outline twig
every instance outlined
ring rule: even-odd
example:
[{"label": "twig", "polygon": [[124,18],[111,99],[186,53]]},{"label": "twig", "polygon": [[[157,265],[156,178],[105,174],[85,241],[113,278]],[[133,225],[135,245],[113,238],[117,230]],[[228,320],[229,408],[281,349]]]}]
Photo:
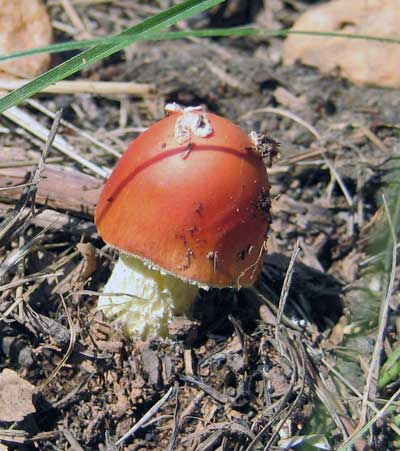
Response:
[{"label": "twig", "polygon": [[212,431],[225,431],[223,432],[229,431],[242,434],[248,437],[253,440],[255,437],[254,433],[247,427],[242,424],[233,422],[222,422],[216,423],[211,424],[205,428],[198,432],[194,432],[183,438],[182,443],[186,443],[195,439],[203,436],[210,433]]},{"label": "twig", "polygon": [[255,114],[262,113],[269,113],[276,114],[281,116],[286,117],[301,125],[308,130],[316,137],[318,141],[321,141],[321,136],[315,127],[314,127],[295,114],[289,111],[279,108],[267,107],[265,108],[261,108],[249,111],[240,117],[240,119],[246,119],[250,117]]},{"label": "twig", "polygon": [[[296,384],[298,380],[298,370],[297,365],[294,364],[288,389],[284,395],[278,402],[274,404],[274,414],[262,428],[247,447],[244,451],[252,451],[265,435],[276,421],[277,418],[284,409],[285,404],[287,403],[291,397]],[[297,405],[292,402],[291,406],[295,407]]]},{"label": "twig", "polygon": [[[262,292],[258,289],[253,287],[249,287],[248,290],[250,291],[261,299],[276,316],[278,313],[278,309]],[[297,324],[285,315],[283,314],[281,318],[283,324],[288,327],[299,332],[301,332],[303,329]]]},{"label": "twig", "polygon": [[33,186],[33,184],[29,182],[30,183],[25,183],[12,186],[10,186],[0,187],[0,192],[2,191],[19,190],[22,188],[24,188],[28,187]]},{"label": "twig", "polygon": [[[60,122],[62,113],[62,110],[59,110],[56,114],[45,144],[44,148],[38,163],[37,168],[30,182],[37,187],[40,178],[44,169],[45,165],[46,159],[54,142]],[[36,194],[37,188],[34,190],[33,201],[34,202]]]},{"label": "twig", "polygon": [[181,423],[181,412],[179,400],[179,386],[176,382],[175,391],[176,389],[175,396],[175,401],[174,422],[174,426],[173,428],[171,437],[167,451],[173,451],[174,448],[176,443],[177,437]]},{"label": "twig", "polygon": [[[219,392],[210,386],[193,376],[187,375],[180,375],[180,379],[184,382],[189,383],[201,389],[211,397],[222,404],[225,404],[229,403],[233,405],[238,405],[237,399],[235,398]],[[236,397],[240,400],[240,396]]]},{"label": "twig", "polygon": [[61,409],[61,408],[66,406],[69,402],[73,400],[78,393],[86,386],[93,377],[95,373],[96,369],[93,372],[89,374],[86,378],[81,380],[81,382],[65,395],[65,396],[58,400],[49,404],[51,404],[50,408],[53,409]]},{"label": "twig", "polygon": [[31,252],[39,241],[40,241],[47,230],[45,228],[41,231],[22,246],[19,247],[14,253],[10,253],[6,258],[0,265],[0,280],[4,280],[8,272],[14,267],[26,256]]},{"label": "twig", "polygon": [[116,445],[118,446],[122,444],[138,430],[153,417],[168,400],[172,394],[176,391],[176,386],[171,386],[165,395],[149,409],[143,417],[136,423],[134,425],[130,430],[117,440]]},{"label": "twig", "polygon": [[362,133],[386,155],[389,156],[393,155],[392,154],[392,150],[387,147],[369,128],[364,125],[360,125],[359,128]]},{"label": "twig", "polygon": [[25,284],[34,281],[41,280],[45,280],[57,277],[63,276],[65,274],[61,272],[58,273],[49,274],[47,273],[39,273],[35,275],[35,274],[19,279],[17,281],[6,284],[0,286],[0,293],[8,290]]},{"label": "twig", "polygon": [[301,347],[300,357],[301,361],[299,365],[299,370],[300,387],[296,397],[294,401],[290,403],[290,405],[287,411],[276,427],[267,444],[264,448],[264,450],[269,450],[272,444],[279,433],[282,427],[298,404],[304,392],[306,376],[305,365],[306,356],[303,348]]},{"label": "twig", "polygon": [[63,296],[60,294],[61,301],[67,317],[69,328],[69,335],[70,337],[68,347],[63,357],[57,366],[43,384],[40,386],[41,390],[49,384],[56,376],[68,359],[72,352],[74,348],[76,340],[76,331],[72,319],[71,315],[68,309]]},{"label": "twig", "polygon": [[[294,271],[294,266],[297,258],[299,254],[300,250],[299,240],[297,240],[294,248],[292,254],[285,276],[281,292],[279,303],[279,308],[277,314],[276,326],[279,326],[281,322],[283,313],[287,299],[292,279]],[[275,329],[278,330],[278,327]]]},{"label": "twig", "polygon": [[68,442],[70,446],[69,450],[72,451],[84,451],[84,450],[76,439],[71,432],[72,431],[67,430],[63,430],[62,432],[65,438]]},{"label": "twig", "polygon": [[180,417],[180,422],[179,427],[182,427],[188,417],[188,416],[192,415],[194,411],[198,408],[201,402],[205,396],[205,392],[201,391],[190,401],[190,402],[188,406],[184,409]]},{"label": "twig", "polygon": [[[33,210],[27,211],[25,207],[27,206],[29,201],[32,200],[33,206],[37,190],[37,184],[42,174],[46,158],[55,139],[61,116],[61,111],[56,114],[50,131],[47,134],[47,129],[43,128],[46,133],[41,136],[45,143],[42,153],[37,166],[30,179],[12,214],[7,216],[5,220],[2,222],[0,230],[0,242],[10,234],[13,234],[18,228],[22,223],[22,227],[26,227],[28,223],[26,221],[31,215],[32,217]],[[4,268],[0,268],[0,272],[4,273]]]},{"label": "twig", "polygon": [[337,170],[336,169],[334,165],[328,158],[324,156],[324,160],[328,167],[331,172],[332,175],[338,184],[343,193],[344,196],[349,206],[352,207],[354,206],[354,202],[341,176]]},{"label": "twig", "polygon": [[[44,229],[55,231],[63,230],[64,233],[67,233],[73,236],[80,236],[83,234],[88,237],[92,238],[97,236],[96,228],[92,221],[80,219],[70,216],[68,214],[60,212],[47,208],[40,211],[37,215],[30,219],[30,223]],[[10,205],[0,203],[0,217],[4,217],[10,209]],[[30,210],[29,208],[24,208],[22,212],[24,216],[28,217]]]}]

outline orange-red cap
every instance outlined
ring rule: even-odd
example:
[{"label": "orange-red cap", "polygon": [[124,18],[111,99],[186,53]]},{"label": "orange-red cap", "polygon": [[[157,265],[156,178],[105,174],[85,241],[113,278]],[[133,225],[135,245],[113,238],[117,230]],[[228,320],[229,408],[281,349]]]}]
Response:
[{"label": "orange-red cap", "polygon": [[195,109],[178,111],[154,124],[133,141],[118,163],[103,189],[95,214],[95,222],[101,236],[107,243],[124,252],[139,257],[145,261],[186,280],[209,286],[234,286],[251,285],[259,274],[263,258],[263,247],[269,225],[269,184],[265,165],[253,142],[246,133],[225,118]]}]

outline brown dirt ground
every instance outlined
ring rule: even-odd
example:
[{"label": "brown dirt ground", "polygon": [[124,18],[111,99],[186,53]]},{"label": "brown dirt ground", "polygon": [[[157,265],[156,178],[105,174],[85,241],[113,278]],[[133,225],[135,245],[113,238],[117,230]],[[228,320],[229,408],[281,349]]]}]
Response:
[{"label": "brown dirt ground", "polygon": [[[241,38],[139,44],[85,71],[83,77],[95,80],[131,81],[156,84],[156,96],[135,99],[115,96],[71,95],[39,95],[40,103],[53,111],[63,107],[63,118],[121,153],[139,129],[162,117],[165,101],[175,101],[185,105],[200,104],[239,123],[245,129],[266,133],[280,143],[280,159],[271,167],[273,221],[269,241],[269,254],[256,289],[202,292],[195,306],[192,321],[179,317],[171,327],[171,339],[146,341],[127,340],[94,310],[96,298],[110,271],[114,256],[97,235],[92,222],[93,203],[102,181],[53,150],[49,158],[60,158],[46,166],[48,186],[37,195],[36,218],[29,209],[21,212],[15,192],[0,192],[2,218],[1,228],[0,369],[11,368],[36,387],[34,402],[37,411],[14,425],[15,435],[5,437],[10,424],[0,424],[0,443],[17,450],[114,450],[116,442],[161,399],[161,403],[125,443],[125,450],[263,450],[287,437],[324,432],[335,447],[356,427],[362,402],[354,390],[363,391],[373,342],[368,333],[375,330],[379,302],[372,305],[365,334],[356,338],[354,316],[362,296],[354,288],[361,283],[360,268],[380,203],[381,165],[390,157],[399,141],[399,94],[391,90],[357,87],[339,77],[322,75],[307,67],[282,67],[279,63],[281,39]],[[217,9],[191,22],[191,26],[230,26],[255,21],[264,26],[290,26],[297,15],[315,2],[275,0],[269,15],[260,3],[237,0],[226,10]],[[76,7],[95,35],[114,32],[168,5],[162,1],[142,4],[124,1]],[[0,125],[10,130],[0,134],[4,162],[40,158],[41,142],[2,117]],[[112,167],[116,159],[63,125],[59,130],[85,157],[101,166]],[[276,328],[276,313],[289,260],[298,239],[300,250],[280,327]],[[390,450],[394,433],[384,418],[375,427],[370,442],[358,443],[359,449]],[[341,350],[349,355],[345,375],[355,390],[339,381],[329,369],[338,364]],[[70,167],[79,188],[74,190],[54,176]],[[53,21],[70,24],[62,8],[54,2],[48,2]],[[393,304],[385,351],[395,344],[395,300]],[[5,169],[0,169],[1,186],[25,179],[29,166],[13,179]],[[18,281],[33,274],[57,272],[58,276],[18,285]],[[49,128],[52,122],[31,105],[23,107]],[[56,32],[57,39],[72,39],[67,27]],[[52,373],[68,351],[69,358],[56,374]],[[309,129],[311,125],[321,134],[320,142]],[[19,254],[19,264],[13,264],[11,257]],[[17,299],[22,300],[17,307],[10,308]]]}]

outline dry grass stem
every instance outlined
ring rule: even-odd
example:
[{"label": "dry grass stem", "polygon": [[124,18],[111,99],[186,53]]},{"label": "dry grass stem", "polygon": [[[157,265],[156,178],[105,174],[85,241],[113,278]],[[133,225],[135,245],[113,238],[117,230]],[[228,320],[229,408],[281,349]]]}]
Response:
[{"label": "dry grass stem", "polygon": [[[3,115],[13,122],[25,129],[43,141],[46,141],[49,132],[48,129],[39,122],[30,114],[17,107],[13,107],[4,112]],[[53,147],[61,152],[68,157],[102,178],[107,178],[111,172],[108,169],[100,167],[83,157],[61,136],[56,136],[53,143]]]},{"label": "dry grass stem", "polygon": [[[99,148],[112,155],[118,158],[121,156],[121,153],[109,145],[104,142],[97,139],[89,133],[75,126],[69,122],[61,118],[61,125],[65,126],[79,135],[91,142]],[[36,109],[49,117],[54,119],[55,114],[47,108],[42,104],[36,100],[31,99],[26,102]]]},{"label": "dry grass stem", "polygon": [[[12,168],[21,167],[26,167],[37,166],[39,162],[39,160],[35,159],[36,160],[31,159],[33,160],[17,161],[1,161],[0,159],[0,169]],[[51,158],[47,158],[46,161],[48,164],[57,163],[61,163],[64,159],[60,157],[53,157]],[[11,187],[6,187],[0,189],[5,189],[9,188],[10,189],[22,187],[24,185],[17,185],[19,186]]]},{"label": "dry grass stem", "polygon": [[[96,5],[115,2],[115,0],[71,0],[72,5],[78,5],[87,6]],[[62,0],[49,0],[48,3],[49,6],[57,6],[61,5]]]},{"label": "dry grass stem", "polygon": [[85,26],[70,0],[60,0],[60,2],[72,24],[80,31],[80,38],[83,39],[90,39],[92,36],[87,30]]},{"label": "dry grass stem", "polygon": [[396,249],[397,245],[397,241],[396,232],[393,225],[391,215],[384,194],[382,198],[392,240],[392,249],[390,273],[389,279],[382,305],[379,320],[379,327],[366,381],[359,423],[358,430],[366,423],[367,415],[368,402],[371,398],[376,399],[376,383],[378,378],[380,365],[380,356],[383,349],[383,343],[387,325],[391,299],[394,289],[396,277],[396,273],[397,253]]},{"label": "dry grass stem", "polygon": [[[77,80],[71,81],[60,81],[42,90],[43,93],[62,94],[81,94],[106,95],[128,95],[138,97],[143,97],[153,95],[156,89],[155,85],[149,84],[144,84],[132,82],[116,82]],[[30,82],[31,80],[27,79],[21,80],[0,79],[0,90],[10,91],[21,87]]]}]

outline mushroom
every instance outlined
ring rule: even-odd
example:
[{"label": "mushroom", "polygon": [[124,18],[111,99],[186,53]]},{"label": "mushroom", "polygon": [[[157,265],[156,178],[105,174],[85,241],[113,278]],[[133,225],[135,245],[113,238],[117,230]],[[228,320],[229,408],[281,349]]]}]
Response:
[{"label": "mushroom", "polygon": [[103,240],[119,251],[119,258],[99,300],[98,306],[108,318],[120,321],[125,335],[147,337],[167,335],[167,325],[176,315],[190,314],[191,305],[200,288],[251,286],[261,271],[266,238],[270,221],[269,183],[262,153],[263,141],[254,134],[248,135],[229,120],[196,107],[183,108],[174,103],[166,106],[168,116],[151,126],[134,140],[119,161],[103,189],[95,213],[95,223]]}]

